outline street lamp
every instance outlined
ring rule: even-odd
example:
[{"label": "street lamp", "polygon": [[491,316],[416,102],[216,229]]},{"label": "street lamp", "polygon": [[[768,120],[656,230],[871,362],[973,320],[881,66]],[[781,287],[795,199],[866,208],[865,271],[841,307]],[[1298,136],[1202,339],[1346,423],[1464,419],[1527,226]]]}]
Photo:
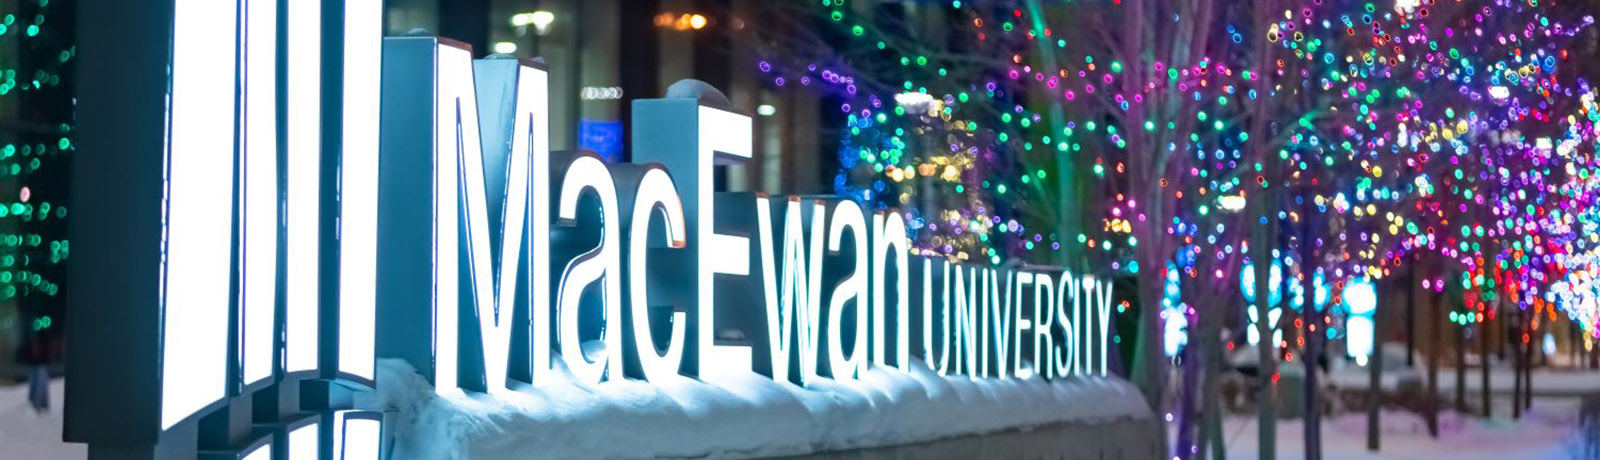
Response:
[{"label": "street lamp", "polygon": [[544,10],[539,10],[529,14],[529,23],[534,26],[536,34],[541,36],[546,34],[549,26],[554,22],[555,16],[552,12]]}]

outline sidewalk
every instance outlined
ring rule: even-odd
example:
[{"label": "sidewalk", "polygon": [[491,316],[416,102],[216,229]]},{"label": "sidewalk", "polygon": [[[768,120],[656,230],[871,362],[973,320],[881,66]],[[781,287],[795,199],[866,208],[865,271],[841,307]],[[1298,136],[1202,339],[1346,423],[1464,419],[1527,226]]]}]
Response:
[{"label": "sidewalk", "polygon": [[[1485,420],[1450,412],[1441,414],[1441,436],[1437,439],[1430,438],[1422,419],[1416,414],[1400,411],[1384,411],[1381,416],[1381,450],[1375,454],[1366,449],[1367,420],[1364,413],[1345,413],[1322,422],[1323,455],[1326,460],[1405,460],[1418,459],[1485,460],[1593,460],[1600,457],[1600,433],[1594,433],[1595,427],[1580,427],[1578,400],[1567,398],[1536,399],[1530,412],[1520,421],[1498,418]],[[1229,416],[1223,422],[1229,460],[1254,460],[1259,458],[1259,433],[1254,416]],[[1304,459],[1304,428],[1301,420],[1279,420],[1276,433],[1278,460]]]},{"label": "sidewalk", "polygon": [[44,414],[38,414],[27,403],[27,385],[0,386],[0,458],[49,460],[86,458],[87,450],[83,444],[68,444],[61,441],[62,435],[64,396],[64,380],[58,378],[51,382],[50,395],[50,411]]},{"label": "sidewalk", "polygon": [[[1590,395],[1600,395],[1600,371],[1584,369],[1537,369],[1532,372],[1532,386],[1534,396],[1575,397]],[[1328,376],[1330,383],[1342,389],[1357,390],[1369,388],[1370,378],[1366,367],[1351,367],[1335,371]],[[1490,385],[1492,394],[1512,394],[1515,382],[1512,369],[1507,367],[1491,367]],[[1440,368],[1438,374],[1438,390],[1440,394],[1450,394],[1456,390],[1456,368]],[[1465,388],[1468,393],[1476,394],[1482,391],[1481,368],[1468,368]],[[1395,372],[1386,370],[1381,384],[1385,391],[1395,391],[1401,376]],[[1425,378],[1425,373],[1420,373],[1416,375],[1420,382]]]}]

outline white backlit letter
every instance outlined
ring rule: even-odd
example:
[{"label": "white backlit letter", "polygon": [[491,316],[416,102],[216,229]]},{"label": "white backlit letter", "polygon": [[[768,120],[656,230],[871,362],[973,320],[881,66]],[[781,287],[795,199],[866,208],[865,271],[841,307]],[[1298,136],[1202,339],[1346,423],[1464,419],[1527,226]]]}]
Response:
[{"label": "white backlit letter", "polygon": [[747,276],[749,272],[748,237],[714,232],[715,213],[713,208],[714,182],[713,169],[716,156],[721,155],[740,160],[751,158],[753,142],[753,123],[751,117],[702,105],[699,109],[697,175],[695,199],[697,214],[698,274],[697,278],[698,308],[697,348],[699,356],[699,377],[703,380],[715,380],[717,376],[751,370],[750,351],[746,347],[718,346],[714,344],[715,314],[714,277],[719,274]]},{"label": "white backlit letter", "polygon": [[[603,162],[592,156],[578,156],[572,160],[562,181],[557,217],[563,225],[575,225],[579,198],[585,190],[592,190],[599,199],[602,217],[601,240],[598,246],[578,256],[567,265],[561,276],[556,313],[558,317],[558,337],[564,362],[578,380],[585,383],[597,383],[603,378],[621,379],[622,335],[610,326],[611,320],[620,322],[621,312],[620,254],[617,249],[621,244],[616,225],[619,221],[618,200],[613,179]],[[601,282],[601,295],[603,326],[602,339],[606,354],[590,357],[583,350],[578,323],[580,302],[584,288],[595,282]],[[618,367],[608,374],[608,364],[614,364]]]},{"label": "white backlit letter", "polygon": [[686,313],[676,311],[672,313],[670,338],[666,351],[660,352],[656,349],[650,328],[650,307],[646,283],[648,244],[651,217],[658,209],[663,219],[664,239],[670,247],[682,249],[687,245],[683,206],[671,178],[663,169],[650,169],[643,176],[637,190],[632,213],[629,240],[629,269],[632,325],[636,353],[647,380],[658,380],[678,375],[684,347]]},{"label": "white backlit letter", "polygon": [[892,255],[896,272],[896,303],[894,307],[896,314],[896,356],[895,365],[904,370],[909,367],[909,306],[908,293],[909,277],[908,256],[909,242],[903,217],[897,212],[881,212],[874,215],[873,225],[872,278],[872,352],[875,366],[886,367],[885,344],[884,336],[886,332],[884,308],[888,308],[885,298],[885,287],[886,266]]},{"label": "white backlit letter", "polygon": [[[1033,361],[1036,372],[1048,379],[1053,379],[1058,375],[1053,356],[1055,349],[1052,331],[1056,306],[1054,281],[1048,273],[1039,273],[1034,275],[1033,321],[1032,328],[1034,337],[1033,344]],[[1019,355],[1021,341],[1019,327]]]},{"label": "white backlit letter", "polygon": [[[840,281],[833,291],[829,303],[828,341],[829,369],[834,379],[853,379],[866,363],[867,339],[867,303],[868,297],[867,274],[861,272],[868,267],[868,247],[865,218],[859,205],[852,201],[845,200],[836,205],[828,236],[828,251],[832,254],[840,253],[844,232],[850,232],[853,242],[853,262],[851,274]],[[845,304],[854,300],[854,341],[847,357],[842,345],[842,321]]]},{"label": "white backlit letter", "polygon": [[[815,256],[808,258],[800,201],[798,197],[789,198],[785,207],[781,272],[776,266],[772,252],[772,226],[768,198],[757,198],[757,215],[762,261],[770,360],[773,379],[780,382],[789,380],[788,374],[791,352],[799,357],[801,379],[808,379],[816,374],[816,353],[814,347],[818,328],[814,326],[814,312],[818,311],[820,283],[813,281],[808,260],[813,264],[821,264]],[[813,254],[820,254],[820,234],[814,234],[812,240]],[[778,280],[773,279],[776,272],[781,274]],[[821,214],[820,207],[817,213],[819,223]]]}]

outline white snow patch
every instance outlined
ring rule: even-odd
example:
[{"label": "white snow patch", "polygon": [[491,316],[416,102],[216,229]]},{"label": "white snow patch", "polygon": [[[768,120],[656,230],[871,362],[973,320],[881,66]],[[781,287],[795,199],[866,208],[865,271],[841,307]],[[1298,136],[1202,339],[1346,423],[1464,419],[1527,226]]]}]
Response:
[{"label": "white snow patch", "polygon": [[378,363],[378,391],[356,401],[361,408],[393,411],[394,458],[531,458],[758,457],[893,445],[1069,422],[1096,423],[1153,417],[1137,389],[1121,379],[1092,377],[1045,381],[1037,378],[973,380],[963,376],[940,376],[918,363],[909,373],[891,369],[871,369],[859,381],[820,381],[803,388],[749,372],[717,385],[682,377],[662,382],[614,381],[592,386],[577,384],[562,370],[549,382],[509,395],[436,395],[431,386],[404,361],[385,358]]}]

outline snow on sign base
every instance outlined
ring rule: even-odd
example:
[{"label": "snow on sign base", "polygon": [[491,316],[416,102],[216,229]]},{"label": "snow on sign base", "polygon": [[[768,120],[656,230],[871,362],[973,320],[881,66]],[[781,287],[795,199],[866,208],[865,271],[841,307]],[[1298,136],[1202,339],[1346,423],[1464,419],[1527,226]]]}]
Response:
[{"label": "snow on sign base", "polygon": [[941,376],[919,364],[910,373],[873,368],[855,382],[822,381],[805,388],[750,373],[719,386],[687,378],[649,383],[635,380],[610,381],[591,386],[575,382],[563,369],[554,382],[504,395],[472,394],[441,396],[403,360],[385,359],[378,363],[378,390],[357,405],[389,412],[394,443],[391,458],[471,459],[540,458],[763,457],[894,445],[1068,422],[1095,423],[1149,418],[1153,416],[1134,386],[1113,377],[1084,377],[1046,381],[1038,379],[971,380],[964,376]]}]

